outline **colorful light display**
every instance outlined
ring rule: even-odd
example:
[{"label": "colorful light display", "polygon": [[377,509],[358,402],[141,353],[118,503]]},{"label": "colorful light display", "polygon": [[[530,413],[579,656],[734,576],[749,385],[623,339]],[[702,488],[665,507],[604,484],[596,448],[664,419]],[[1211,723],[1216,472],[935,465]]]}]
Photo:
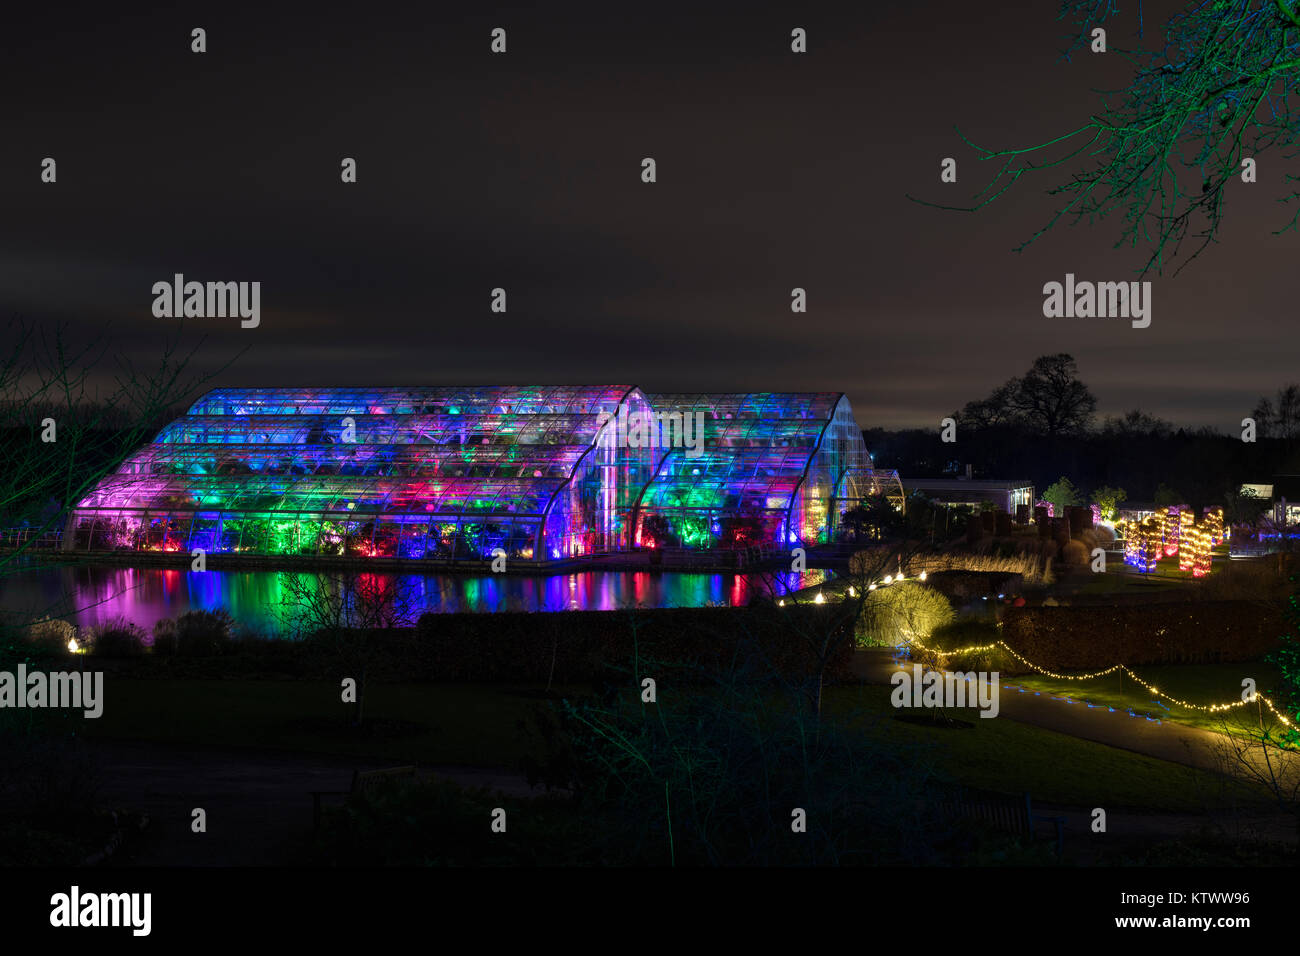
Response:
[{"label": "colorful light display", "polygon": [[1190,533],[1192,554],[1191,569],[1193,576],[1198,578],[1203,577],[1209,573],[1211,568],[1213,532],[1211,528],[1203,522],[1194,526]]},{"label": "colorful light display", "polygon": [[[1176,551],[1180,570],[1189,571],[1198,579],[1210,573],[1212,564],[1212,551],[1216,527],[1212,521],[1196,522],[1190,508],[1183,507],[1177,509],[1171,508],[1167,514],[1164,509],[1140,523],[1123,520],[1116,522],[1116,532],[1124,535],[1124,561],[1143,573],[1155,572],[1160,558],[1172,556],[1169,545],[1172,536],[1177,543]],[[1176,532],[1171,532],[1171,526],[1177,527]]]},{"label": "colorful light display", "polygon": [[[628,386],[471,388],[220,388],[208,393],[77,504],[63,542],[68,549],[342,556],[449,560],[490,558],[498,549],[513,559],[544,561],[642,547],[739,548],[825,542],[835,536],[842,513],[869,494],[890,494],[903,504],[897,474],[875,472],[846,399],[838,393],[653,395]],[[636,447],[597,438],[620,409],[645,416],[663,412],[704,412],[704,448]]]},{"label": "colorful light display", "polygon": [[1124,520],[1120,520],[1115,522],[1115,530],[1117,535],[1122,536],[1124,543],[1124,562],[1136,566],[1140,549],[1139,525],[1135,522]]},{"label": "colorful light display", "polygon": [[1161,517],[1152,517],[1142,522],[1137,530],[1138,542],[1136,561],[1137,570],[1143,573],[1149,573],[1155,570],[1159,559],[1164,554],[1163,543],[1164,522]]},{"label": "colorful light display", "polygon": [[1179,561],[1180,570],[1190,570],[1195,562],[1195,549],[1191,537],[1194,533],[1195,523],[1195,516],[1190,507],[1182,507],[1179,511],[1179,538],[1180,542]]},{"label": "colorful light display", "polygon": [[1178,531],[1179,527],[1177,506],[1170,507],[1166,506],[1159,509],[1156,513],[1156,519],[1160,522],[1161,534],[1161,545],[1165,555],[1171,556],[1177,552]]},{"label": "colorful light display", "polygon": [[1227,538],[1227,533],[1224,522],[1224,509],[1220,506],[1210,506],[1203,509],[1203,518],[1210,536],[1212,547],[1220,546]]}]

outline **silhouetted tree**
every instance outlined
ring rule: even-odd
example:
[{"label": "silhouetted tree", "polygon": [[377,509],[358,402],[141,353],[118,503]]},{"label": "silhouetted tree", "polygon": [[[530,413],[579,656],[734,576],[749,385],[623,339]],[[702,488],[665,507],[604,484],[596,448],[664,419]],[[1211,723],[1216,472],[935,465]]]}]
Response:
[{"label": "silhouetted tree", "polygon": [[[1147,248],[1145,270],[1161,270],[1188,237],[1196,241],[1189,262],[1218,236],[1227,195],[1243,173],[1243,159],[1257,160],[1270,151],[1286,151],[1300,134],[1300,99],[1295,96],[1300,78],[1300,18],[1296,0],[1219,0],[1181,5],[1147,45],[1139,2],[1136,37],[1122,45],[1114,19],[1120,5],[1112,0],[1062,0],[1059,17],[1071,24],[1071,38],[1063,56],[1092,47],[1096,28],[1110,29],[1107,51],[1131,64],[1134,72],[1128,85],[1104,93],[1101,107],[1058,134],[1024,147],[990,149],[961,138],[996,169],[969,206],[927,205],[973,212],[993,203],[1023,177],[1034,178],[1047,169],[1057,184],[1048,190],[1058,203],[1047,223],[1017,247],[1020,252],[1061,221],[1093,223],[1109,216],[1122,224],[1118,244]],[[1300,194],[1294,187],[1280,201],[1293,202]],[[1281,181],[1294,184],[1299,177],[1287,173]],[[1294,215],[1281,231],[1296,226]]]},{"label": "silhouetted tree", "polygon": [[1097,405],[1096,399],[1086,385],[1079,380],[1076,360],[1068,354],[1038,356],[1024,376],[1012,379],[997,388],[985,399],[969,403],[954,416],[962,423],[978,427],[988,427],[992,425],[1014,425],[1036,434],[1054,437],[1085,431],[1091,421]]},{"label": "silhouetted tree", "polygon": [[1174,430],[1170,422],[1143,412],[1138,409],[1132,409],[1122,416],[1116,417],[1107,417],[1100,430],[1102,436],[1121,438],[1152,437],[1164,437]]},{"label": "silhouetted tree", "polygon": [[1177,490],[1161,482],[1155,492],[1154,499],[1154,503],[1159,507],[1183,504],[1186,500],[1182,494]]},{"label": "silhouetted tree", "polygon": [[1252,417],[1256,420],[1258,437],[1281,439],[1292,443],[1300,434],[1300,385],[1290,384],[1278,390],[1274,398],[1262,397],[1253,410]]}]

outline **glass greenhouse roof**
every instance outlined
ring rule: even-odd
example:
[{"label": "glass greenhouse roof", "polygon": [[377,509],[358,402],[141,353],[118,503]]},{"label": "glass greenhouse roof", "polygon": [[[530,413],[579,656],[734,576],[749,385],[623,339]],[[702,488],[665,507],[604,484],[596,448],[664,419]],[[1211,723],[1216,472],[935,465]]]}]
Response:
[{"label": "glass greenhouse roof", "polygon": [[[803,501],[810,494],[830,496],[848,474],[870,475],[870,462],[847,403],[840,393],[644,393],[630,385],[591,386],[295,388],[217,388],[204,395],[81,500],[69,524],[80,528],[77,546],[177,550],[184,545],[267,553],[354,553],[421,557],[474,553],[504,541],[513,554],[556,557],[633,547],[640,513],[700,513],[767,513],[784,528],[805,512],[821,522],[828,508]],[[688,416],[702,424],[702,445],[689,448],[606,442],[619,409],[663,417]],[[249,522],[255,518],[291,523],[270,529]],[[397,545],[387,541],[382,528],[399,527]],[[351,544],[354,535],[367,536],[367,547]],[[783,544],[792,532],[772,529]]]}]

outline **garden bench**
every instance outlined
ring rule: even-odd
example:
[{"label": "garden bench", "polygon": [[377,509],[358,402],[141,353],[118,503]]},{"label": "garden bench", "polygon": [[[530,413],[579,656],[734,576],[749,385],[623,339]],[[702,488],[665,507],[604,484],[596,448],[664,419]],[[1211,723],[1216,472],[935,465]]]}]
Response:
[{"label": "garden bench", "polygon": [[369,771],[354,771],[350,790],[343,791],[310,791],[313,801],[313,828],[319,829],[323,797],[342,797],[350,800],[368,795],[378,786],[394,780],[405,779],[414,779],[417,768],[412,765],[393,768]]},{"label": "garden bench", "polygon": [[1065,818],[1061,816],[1051,816],[1035,813],[1030,795],[1026,792],[1021,799],[1004,794],[982,793],[964,788],[955,788],[940,799],[940,805],[947,816],[973,820],[995,829],[1032,839],[1036,837],[1039,823],[1048,823],[1054,825],[1057,857],[1061,856],[1063,849],[1063,830]]}]

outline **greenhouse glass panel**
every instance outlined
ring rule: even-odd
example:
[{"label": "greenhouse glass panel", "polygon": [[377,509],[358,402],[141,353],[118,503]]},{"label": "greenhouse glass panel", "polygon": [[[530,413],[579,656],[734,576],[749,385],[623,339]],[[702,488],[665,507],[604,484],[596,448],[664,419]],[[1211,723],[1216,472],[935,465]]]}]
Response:
[{"label": "greenhouse glass panel", "polygon": [[219,554],[284,555],[479,562],[503,551],[511,559],[541,562],[659,547],[726,549],[824,543],[835,538],[842,513],[869,495],[885,493],[902,505],[897,476],[874,471],[846,399],[838,393],[645,393],[633,386],[554,386],[299,388],[220,388],[210,391],[90,491],[69,516],[63,547],[87,551],[206,551]]}]

